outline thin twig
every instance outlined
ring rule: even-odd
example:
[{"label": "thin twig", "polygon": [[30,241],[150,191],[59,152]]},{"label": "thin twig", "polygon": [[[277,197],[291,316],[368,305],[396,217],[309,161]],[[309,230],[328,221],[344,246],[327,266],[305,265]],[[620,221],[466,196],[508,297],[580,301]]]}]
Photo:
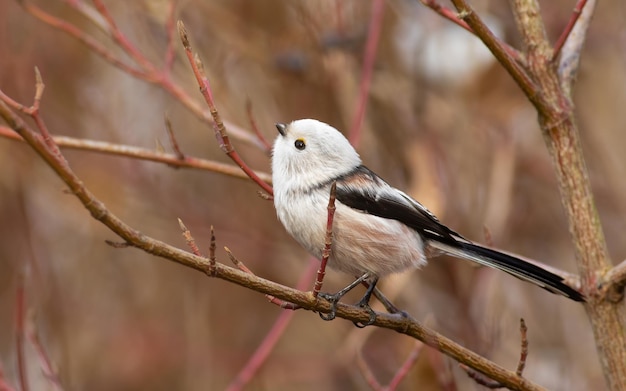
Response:
[{"label": "thin twig", "polygon": [[208,273],[211,277],[215,275],[215,266],[217,261],[216,258],[216,239],[213,225],[211,225],[210,230],[211,236],[210,236],[209,259],[209,264]]},{"label": "thin twig", "polygon": [[336,208],[335,209],[336,191],[336,181],[331,186],[329,200],[327,208],[327,221],[325,239],[325,245],[322,253],[322,257],[313,289],[312,293],[314,297],[318,296],[322,288],[326,267],[331,254],[332,238],[332,230],[334,217]]},{"label": "thin twig", "polygon": [[170,143],[178,159],[184,161],[186,157],[185,156],[185,155],[181,150],[178,143],[172,128],[172,125],[170,119],[166,116],[165,115],[164,120]]},{"label": "thin twig", "polygon": [[25,350],[25,320],[26,314],[25,291],[25,278],[24,271],[18,272],[16,289],[15,310],[15,338],[17,357],[17,366],[19,382],[21,391],[28,391],[29,389],[27,372]]},{"label": "thin twig", "polygon": [[142,54],[138,48],[133,45],[121,31],[118,27],[114,19],[103,2],[100,0],[92,0],[95,7],[106,21],[109,27],[109,32],[118,45],[120,47],[138,64],[149,74],[158,74],[156,67]]},{"label": "thin twig", "polygon": [[[261,343],[227,388],[227,391],[237,391],[242,389],[252,380],[259,369],[267,359],[277,343],[284,333],[287,327],[293,318],[295,311],[282,311],[266,335]],[[301,276],[295,288],[303,291],[310,282],[312,276],[316,269],[317,259],[311,258],[305,271]]]},{"label": "thin twig", "polygon": [[[520,318],[520,325],[521,343],[520,356],[516,370],[517,376],[521,377],[525,368],[527,358],[528,354],[528,350],[527,327],[523,318]],[[461,364],[460,366],[467,374],[471,378],[478,384],[490,389],[497,389],[506,387],[507,386],[498,381],[487,378],[483,375],[471,369],[465,365]]]},{"label": "thin twig", "polygon": [[[94,218],[106,226],[124,241],[148,253],[205,273],[208,266],[208,260],[177,248],[150,237],[128,225],[108,210],[102,201],[95,197],[65,161],[59,159],[42,140],[41,136],[30,127],[0,99],[0,115],[10,127],[20,134],[65,183]],[[488,373],[490,377],[499,381],[514,390],[543,390],[539,386],[501,367],[424,326],[409,316],[400,316],[377,312],[373,325],[388,328],[420,340],[456,360],[467,365],[482,373]],[[215,266],[215,277],[297,305],[315,312],[329,312],[332,305],[324,300],[318,300],[308,292],[300,291],[218,263]],[[354,322],[367,322],[372,314],[363,308],[337,303],[336,313],[338,317]]]},{"label": "thin twig", "polygon": [[483,233],[485,240],[485,244],[490,247],[492,247],[494,246],[493,242],[493,238],[491,232],[487,226],[483,226]]},{"label": "thin twig", "polygon": [[370,387],[376,391],[395,391],[407,375],[417,360],[424,345],[421,341],[415,341],[415,345],[401,366],[400,366],[387,386],[382,386],[378,381],[367,364],[362,356],[362,352],[359,351],[356,358],[359,369]]},{"label": "thin twig", "polygon": [[43,376],[44,374],[45,378],[53,384],[55,389],[59,390],[63,390],[64,388],[61,383],[59,376],[55,369],[49,356],[43,346],[40,339],[35,326],[31,321],[28,333],[28,338],[30,342],[35,349],[41,361]]},{"label": "thin twig", "polygon": [[109,28],[107,22],[97,10],[93,6],[86,4],[84,0],[64,0],[65,3],[77,11],[81,14],[86,18],[95,26],[101,31],[107,35],[110,35]]},{"label": "thin twig", "polygon": [[441,16],[445,18],[454,23],[460,27],[473,34],[475,33],[470,26],[466,22],[459,18],[458,13],[454,11],[449,8],[442,5],[436,0],[420,0],[422,4],[430,8]]},{"label": "thin twig", "polygon": [[534,105],[542,111],[547,112],[551,107],[549,103],[541,93],[536,85],[517,60],[507,51],[502,43],[491,31],[482,20],[470,6],[466,0],[451,0],[463,20],[470,26],[477,37],[479,37],[496,58],[503,66]]},{"label": "thin twig", "polygon": [[249,97],[246,100],[246,110],[249,122],[251,127],[253,131],[257,136],[259,140],[265,147],[265,151],[268,155],[271,154],[272,146],[263,135],[260,130],[254,117],[252,110],[252,103]]},{"label": "thin twig", "polygon": [[235,150],[231,143],[223,122],[220,117],[214,101],[208,78],[204,73],[200,59],[193,53],[183,21],[178,20],[178,31],[190,64],[199,86],[202,94],[210,110],[213,120],[213,126],[216,138],[220,148],[226,154],[256,183],[266,192],[273,195],[272,187],[262,180],[248,167]]},{"label": "thin twig", "polygon": [[520,318],[520,323],[521,345],[520,358],[518,362],[518,367],[517,365],[516,374],[521,377],[525,368],[528,353],[528,346],[527,331],[527,327],[523,318]]},{"label": "thin twig", "polygon": [[[83,44],[90,50],[120,70],[136,78],[158,86],[167,92],[202,121],[213,125],[213,117],[179,85],[170,78],[168,72],[158,70],[156,66],[151,65],[146,68],[130,65],[78,27],[64,20],[54,16],[27,1],[23,0],[18,2],[24,9],[28,13],[45,24],[69,35]],[[95,10],[86,6],[74,6],[77,10],[94,23],[97,27],[110,34],[110,27],[105,19]],[[254,135],[228,121],[224,121],[233,137],[252,145],[262,148],[257,139]],[[118,30],[116,34],[123,36],[122,32]],[[129,42],[127,38],[123,37],[123,41]]]},{"label": "thin twig", "polygon": [[402,365],[395,374],[387,387],[387,391],[392,391],[397,389],[401,382],[408,374],[411,368],[412,368],[419,357],[421,352],[424,345],[421,341],[415,341],[415,345],[411,352]]},{"label": "thin twig", "polygon": [[195,242],[195,240],[192,235],[190,231],[185,225],[182,220],[183,219],[178,218],[178,223],[187,244],[192,251],[194,255],[202,257],[202,255],[200,251]]},{"label": "thin twig", "polygon": [[[66,148],[89,151],[144,160],[167,164],[169,166],[175,167],[190,168],[214,172],[240,179],[244,179],[249,180],[249,177],[244,173],[238,167],[228,164],[187,156],[182,161],[176,154],[166,153],[156,151],[127,145],[111,143],[100,141],[62,136],[52,136],[53,142],[62,148]],[[6,138],[18,141],[24,141],[24,139],[8,127],[0,126],[0,137]],[[271,175],[263,172],[257,172],[256,175],[267,183],[271,183]]]},{"label": "thin twig", "polygon": [[368,34],[364,56],[361,78],[359,89],[359,96],[352,124],[349,133],[349,139],[353,146],[359,146],[362,130],[362,126],[366,111],[374,65],[383,23],[385,0],[373,0],[371,6],[370,23],[368,29]]},{"label": "thin twig", "polygon": [[164,75],[170,75],[172,67],[174,62],[175,54],[174,46],[176,10],[177,0],[170,0],[168,7],[168,14],[166,23],[167,45],[165,53],[164,66],[163,71]]},{"label": "thin twig", "polygon": [[561,81],[562,87],[568,95],[571,95],[571,89],[578,69],[580,64],[581,51],[587,36],[587,31],[590,25],[597,1],[593,0],[585,1],[579,0],[577,7],[581,7],[581,11],[574,24],[567,36],[559,51],[559,55],[553,55],[553,61],[558,60],[558,71]]},{"label": "thin twig", "polygon": [[127,64],[107,48],[92,37],[86,34],[78,27],[64,20],[51,15],[40,8],[27,1],[19,1],[18,3],[30,14],[42,22],[71,36],[86,46],[92,51],[97,54],[111,64],[134,77],[154,83],[153,75],[149,75],[144,71]]},{"label": "thin twig", "polygon": [[18,391],[7,382],[5,377],[4,372],[1,365],[0,366],[0,391]]},{"label": "thin twig", "polygon": [[584,7],[588,0],[578,0],[576,5],[573,10],[572,14],[566,26],[557,40],[554,46],[552,61],[555,61],[561,53],[561,50],[573,29],[577,21],[581,14]]},{"label": "thin twig", "polygon": [[368,384],[372,390],[377,391],[383,391],[384,387],[380,384],[365,361],[360,350],[359,351],[356,356],[357,364],[361,373]]},{"label": "thin twig", "polygon": [[[430,8],[441,16],[450,21],[474,35],[476,35],[473,29],[463,20],[459,18],[459,14],[449,8],[442,5],[436,0],[420,0],[424,5]],[[524,67],[526,63],[525,56],[516,49],[504,42],[501,43],[504,49],[515,61]]]}]

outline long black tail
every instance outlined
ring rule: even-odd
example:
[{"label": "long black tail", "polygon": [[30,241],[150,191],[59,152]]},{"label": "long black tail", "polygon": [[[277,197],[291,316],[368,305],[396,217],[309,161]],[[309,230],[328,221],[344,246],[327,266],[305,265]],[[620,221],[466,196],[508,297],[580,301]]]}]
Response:
[{"label": "long black tail", "polygon": [[427,243],[431,246],[456,257],[467,259],[482,265],[501,270],[516,277],[534,284],[553,293],[562,295],[572,300],[584,303],[585,299],[582,294],[563,282],[563,278],[544,269],[535,265],[509,255],[471,243],[458,241],[452,245],[432,240]]}]

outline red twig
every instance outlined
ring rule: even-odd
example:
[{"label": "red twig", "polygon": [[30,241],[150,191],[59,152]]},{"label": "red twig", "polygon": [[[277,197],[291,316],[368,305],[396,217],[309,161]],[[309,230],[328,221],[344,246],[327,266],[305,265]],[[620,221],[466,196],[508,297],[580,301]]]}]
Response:
[{"label": "red twig", "polygon": [[209,258],[209,275],[214,277],[215,273],[216,257],[216,239],[214,229],[215,228],[211,225],[210,229],[211,235],[210,239]]},{"label": "red twig", "polygon": [[[469,32],[476,35],[474,30],[465,21],[460,18],[458,13],[451,9],[442,5],[436,0],[420,0],[424,5],[430,8],[441,16]],[[500,42],[506,52],[518,63],[525,66],[526,61],[523,55],[516,49],[503,42]]]},{"label": "red twig", "polygon": [[521,345],[520,358],[518,362],[518,365],[516,370],[516,374],[521,377],[525,367],[528,354],[528,346],[527,331],[527,327],[523,318],[520,318],[520,323]]},{"label": "red twig", "polygon": [[[90,50],[114,66],[126,73],[136,78],[158,86],[170,94],[202,121],[213,124],[213,117],[182,88],[172,80],[166,70],[160,71],[152,64],[139,63],[139,68],[129,65],[115,54],[79,28],[64,20],[57,18],[25,0],[18,1],[26,12],[44,23],[69,35],[83,44]],[[93,23],[108,34],[118,36],[119,40],[115,40],[120,46],[123,41],[128,45],[124,50],[134,52],[131,57],[144,58],[141,54],[134,48],[119,30],[112,32],[112,28],[108,21],[99,13],[81,2],[67,0],[69,4]],[[247,143],[260,147],[257,139],[250,133],[232,123],[224,121],[233,136]],[[114,28],[118,27],[113,23]],[[106,14],[110,17],[105,9]]]},{"label": "red twig", "polygon": [[361,354],[360,350],[356,357],[357,363],[361,373],[370,387],[372,389],[376,391],[382,391],[384,388],[378,381],[367,364],[362,356],[362,352]]},{"label": "red twig", "polygon": [[[527,358],[528,354],[528,350],[527,327],[523,318],[521,318],[520,323],[521,345],[520,356],[516,370],[516,374],[521,377],[525,368]],[[460,364],[460,366],[467,374],[471,378],[478,384],[482,385],[487,388],[492,389],[504,388],[506,386],[500,382],[487,378],[483,375],[471,369],[464,364]]]},{"label": "red twig", "polygon": [[183,221],[179,218],[178,221],[180,227],[183,232],[183,236],[185,239],[187,244],[190,248],[191,249],[193,254],[202,257],[202,255],[200,251],[195,242],[195,240],[192,235],[188,228],[184,225]]},{"label": "red twig", "polygon": [[343,18],[344,20],[344,15],[343,8],[344,4],[345,4],[343,0],[335,0],[336,19],[336,23],[337,33],[339,37],[345,37],[345,28]]},{"label": "red twig", "polygon": [[451,9],[442,5],[436,0],[421,0],[422,4],[430,8],[441,16],[456,24],[462,28],[473,34],[474,33],[471,27],[464,21],[459,18],[457,13]]},{"label": "red twig", "polygon": [[148,60],[145,57],[127,38],[121,31],[116,24],[115,21],[102,1],[103,0],[91,0],[97,10],[106,21],[109,27],[109,32],[113,38],[123,50],[141,66],[147,73],[156,74],[158,73],[156,67]]},{"label": "red twig", "polygon": [[27,391],[29,390],[27,374],[25,351],[25,318],[26,314],[25,293],[25,279],[24,272],[19,272],[17,280],[15,311],[15,326],[17,361],[17,365],[20,387],[21,391]]},{"label": "red twig", "polygon": [[494,247],[493,240],[493,238],[491,232],[487,226],[483,226],[483,233],[485,240],[485,244],[490,247]]},{"label": "red twig", "polygon": [[16,391],[15,388],[10,385],[10,384],[6,382],[3,370],[2,369],[1,364],[0,366],[0,391]]},{"label": "red twig", "polygon": [[35,349],[41,361],[42,371],[46,379],[47,379],[54,384],[55,388],[62,390],[63,388],[59,377],[55,370],[49,357],[41,342],[34,326],[35,325],[31,325],[28,335],[29,340]]},{"label": "red twig", "polygon": [[253,115],[252,108],[252,102],[248,97],[246,100],[246,110],[249,121],[253,131],[257,136],[259,140],[265,148],[266,153],[271,154],[272,145],[268,142],[260,131]]},{"label": "red twig", "polygon": [[364,57],[359,90],[359,97],[355,114],[349,134],[349,139],[353,145],[358,146],[361,136],[362,124],[364,119],[368,101],[372,75],[378,46],[379,39],[381,34],[385,3],[384,0],[373,0],[371,8],[371,16],[367,40]]},{"label": "red twig", "polygon": [[[242,389],[254,376],[262,365],[267,359],[282,335],[291,321],[295,312],[293,311],[283,311],[279,316],[257,349],[237,375],[228,387],[226,391],[237,391]],[[300,278],[297,284],[296,289],[302,290],[306,288],[306,285],[310,283],[310,280],[316,268],[317,260],[312,257],[307,268]]]},{"label": "red twig", "polygon": [[167,116],[164,119],[170,143],[175,153],[179,160],[185,160],[185,155],[180,148],[176,138],[173,131],[171,122]]},{"label": "red twig", "polygon": [[336,181],[331,185],[329,200],[327,208],[327,222],[325,240],[325,245],[322,253],[322,257],[312,293],[314,297],[317,297],[320,293],[325,275],[325,271],[328,260],[331,254],[332,236],[332,229],[335,211],[336,189]]},{"label": "red twig", "polygon": [[137,78],[151,82],[154,82],[151,75],[146,74],[143,70],[135,68],[127,64],[93,38],[87,35],[76,26],[62,19],[55,17],[36,6],[26,1],[20,1],[20,3],[27,12],[44,23],[64,32],[73,37],[85,45],[91,50],[113,65],[125,72]]},{"label": "red twig", "polygon": [[424,345],[421,341],[416,341],[415,346],[401,366],[400,366],[387,386],[382,386],[375,377],[367,364],[363,358],[360,352],[357,356],[357,363],[365,379],[371,388],[376,391],[395,391],[407,375],[419,357],[419,356]]},{"label": "red twig", "polygon": [[560,54],[563,47],[565,43],[581,14],[584,7],[588,0],[578,0],[576,5],[565,28],[557,40],[555,44],[553,53],[552,58],[553,61],[557,59]]},{"label": "red twig", "polygon": [[175,21],[177,0],[170,0],[168,10],[168,15],[166,25],[167,41],[167,45],[165,55],[164,66],[163,71],[164,75],[169,75],[171,71],[173,65],[175,52],[174,49],[174,41]]},{"label": "red twig", "polygon": [[[55,144],[63,148],[83,150],[156,162],[163,163],[173,167],[178,167],[191,168],[215,172],[241,179],[249,180],[249,177],[237,167],[233,165],[187,156],[182,161],[176,154],[165,153],[127,145],[109,143],[107,142],[61,136],[53,136],[52,138]],[[0,137],[3,137],[19,141],[24,141],[23,138],[10,128],[0,125]],[[258,172],[257,175],[265,181],[271,184],[271,177],[268,173]],[[0,91],[0,99],[2,99],[2,91]]]},{"label": "red twig", "polygon": [[433,349],[428,349],[426,355],[440,389],[446,391],[457,391],[457,385],[451,369],[450,363],[440,351]]},{"label": "red twig", "polygon": [[186,30],[182,21],[178,21],[178,30],[187,56],[203,96],[210,110],[213,120],[213,126],[216,138],[220,148],[225,153],[256,183],[265,191],[269,194],[273,195],[272,187],[258,177],[243,161],[233,147],[230,140],[223,123],[216,108],[208,79],[204,73],[201,62],[197,56],[195,56],[191,48]]},{"label": "red twig", "polygon": [[418,359],[424,345],[421,341],[416,341],[415,346],[400,368],[398,370],[392,379],[387,387],[387,391],[391,391],[397,389],[402,380],[406,377],[410,370]]},{"label": "red twig", "polygon": [[15,101],[0,90],[0,98],[4,101],[11,107],[31,117],[35,122],[45,142],[56,154],[60,156],[60,151],[54,142],[47,128],[47,127],[40,114],[40,103],[45,89],[45,85],[38,68],[35,66],[35,93],[33,103],[29,108]]}]

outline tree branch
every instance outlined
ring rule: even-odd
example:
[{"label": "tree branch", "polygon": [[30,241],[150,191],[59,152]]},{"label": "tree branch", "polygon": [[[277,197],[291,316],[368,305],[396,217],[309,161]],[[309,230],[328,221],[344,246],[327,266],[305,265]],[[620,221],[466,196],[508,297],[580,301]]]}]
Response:
[{"label": "tree branch", "polygon": [[213,118],[212,124],[220,149],[235,162],[248,177],[262,188],[267,194],[273,195],[273,191],[272,187],[262,180],[246,165],[232,145],[224,124],[215,105],[209,81],[204,72],[202,63],[199,57],[195,56],[192,50],[186,29],[183,22],[178,20],[178,31],[187,56],[203,96],[204,97]]},{"label": "tree branch", "polygon": [[[130,65],[91,36],[75,25],[54,16],[26,0],[18,1],[25,11],[45,24],[67,34],[82,43],[91,51],[120,70],[136,78],[157,86],[166,91],[203,122],[213,124],[212,114],[208,112],[181,87],[171,79],[167,64],[163,70],[151,63],[142,60],[140,64]],[[117,36],[116,43],[124,42],[132,47],[129,40],[118,30],[113,33],[112,28],[118,29],[115,25],[111,26],[98,12],[80,2],[72,2],[75,8],[96,26],[108,34]],[[228,121],[224,121],[234,138],[263,149],[263,145],[254,135],[240,127]],[[144,56],[138,51],[131,57],[139,59]],[[129,50],[128,46],[123,50]]]},{"label": "tree branch", "polygon": [[626,312],[622,304],[605,300],[598,288],[598,278],[612,266],[610,260],[604,235],[596,207],[582,150],[581,141],[573,110],[574,105],[569,92],[569,86],[564,88],[556,65],[552,61],[553,52],[548,43],[540,14],[539,5],[536,0],[512,0],[514,14],[527,50],[528,68],[548,104],[547,108],[534,104],[539,114],[539,123],[555,169],[562,203],[564,207],[574,248],[583,291],[586,295],[588,300],[585,306],[592,328],[605,378],[610,389],[621,389],[626,383]]},{"label": "tree branch", "polygon": [[597,1],[595,0],[579,0],[572,16],[574,23],[570,31],[568,31],[561,48],[557,47],[553,56],[553,61],[559,60],[559,67],[558,72],[561,78],[561,85],[565,92],[569,95],[576,74],[580,63],[580,56],[584,42],[586,37],[586,33],[591,21]]},{"label": "tree branch", "polygon": [[[0,115],[12,129],[19,133],[66,184],[95,219],[99,221],[130,245],[149,253],[258,292],[273,296],[282,300],[290,302],[308,310],[328,313],[331,309],[331,304],[326,301],[317,299],[309,292],[303,292],[218,263],[211,267],[209,260],[179,249],[145,235],[139,231],[125,223],[107,209],[104,204],[89,191],[71,169],[65,160],[51,152],[40,135],[33,130],[0,99]],[[514,390],[543,390],[539,386],[461,346],[422,325],[411,317],[377,312],[374,325],[390,329],[415,338],[497,381]],[[370,312],[361,308],[337,303],[337,316],[351,321],[364,323],[370,321]]]},{"label": "tree branch", "polygon": [[587,0],[578,0],[578,1],[566,26],[557,40],[554,46],[554,50],[552,59],[553,61],[559,56],[564,45],[575,25],[582,12],[582,10],[587,2]]},{"label": "tree branch", "polygon": [[[202,159],[185,155],[182,160],[178,154],[160,152],[143,148],[126,145],[93,140],[76,138],[64,136],[51,136],[54,143],[62,148],[81,150],[156,162],[163,163],[176,168],[189,168],[214,172],[240,179],[244,179],[249,180],[249,178],[239,167],[214,161]],[[0,137],[23,142],[25,140],[9,128],[0,125]],[[270,174],[256,171],[256,175],[266,183],[271,184],[272,179]]]},{"label": "tree branch", "polygon": [[546,110],[549,106],[533,80],[529,76],[524,69],[507,51],[502,43],[489,29],[476,13],[465,0],[451,0],[459,13],[461,18],[471,27],[473,31],[483,42],[514,80],[534,105]]}]

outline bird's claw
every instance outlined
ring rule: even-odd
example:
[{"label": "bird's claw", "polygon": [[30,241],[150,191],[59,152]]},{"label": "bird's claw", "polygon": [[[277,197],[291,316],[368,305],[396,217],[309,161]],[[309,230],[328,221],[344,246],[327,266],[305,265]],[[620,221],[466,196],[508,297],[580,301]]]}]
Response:
[{"label": "bird's claw", "polygon": [[353,322],[354,325],[359,328],[364,328],[371,325],[375,322],[377,317],[376,313],[370,306],[368,302],[370,298],[364,298],[355,305],[359,307],[360,308],[362,308],[366,310],[369,314],[369,318],[367,322],[365,323],[357,322]]},{"label": "bird's claw", "polygon": [[324,313],[320,312],[319,315],[321,319],[325,321],[329,321],[335,319],[337,310],[337,304],[340,298],[337,294],[333,295],[325,293],[319,293],[318,296],[326,300],[331,304],[331,308],[328,313]]}]

